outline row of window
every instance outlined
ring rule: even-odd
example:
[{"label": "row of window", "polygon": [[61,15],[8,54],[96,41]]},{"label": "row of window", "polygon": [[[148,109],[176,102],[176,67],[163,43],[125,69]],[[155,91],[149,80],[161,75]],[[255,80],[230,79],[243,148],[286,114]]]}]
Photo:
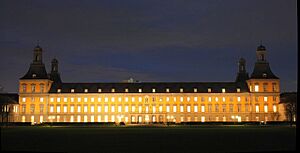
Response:
[{"label": "row of window", "polygon": [[[133,113],[135,112],[142,113],[150,113],[163,112],[163,110],[165,110],[164,112],[198,112],[198,105],[185,105],[187,106],[180,105],[179,107],[176,105],[169,105],[165,106],[161,105],[158,105],[158,107],[154,106],[146,106],[138,105],[140,106],[133,105],[132,104],[130,108],[128,105],[123,106],[121,105],[116,106],[112,105],[113,106],[104,105],[104,109],[103,111],[101,105],[96,105],[98,106],[90,105],[92,106],[88,107],[88,105],[81,106],[83,105],[77,105],[76,108],[74,104],[69,107],[66,105],[62,106],[60,105],[56,105],[56,110],[54,105],[50,105],[50,109],[49,112],[52,113],[75,113],[75,112],[79,113],[83,112],[88,113],[88,109],[90,109],[91,114],[96,112],[97,111],[99,113],[103,112],[108,113],[113,113],[117,112],[121,113],[123,112],[128,113],[129,111]],[[200,105],[200,112],[226,112],[229,105],[229,112],[242,112],[242,106],[241,104],[237,104],[235,109],[233,104],[227,105],[225,104],[221,105],[217,105],[219,104],[213,105],[210,104],[206,106],[204,105]],[[244,112],[249,112],[251,108],[252,107],[248,104],[247,103],[244,107]],[[33,105],[30,105],[30,113],[34,113],[35,111],[35,105],[31,104]],[[40,113],[44,113],[44,106],[42,103],[39,108]],[[255,112],[260,112],[260,108],[259,105],[255,105]],[[269,110],[268,105],[264,105],[264,111],[266,114]],[[26,109],[26,105],[22,105],[22,113],[25,113]],[[277,112],[277,106],[273,104],[273,112]],[[130,110],[128,109],[131,108]]]},{"label": "row of window", "polygon": [[[72,98],[63,97],[65,98],[59,98],[61,97],[55,98],[51,97],[50,100],[50,102],[54,102],[56,99],[56,102],[75,102],[75,99],[77,102],[81,102],[83,99],[83,102],[89,102],[87,101],[94,102],[96,101],[96,99],[93,97],[89,98],[85,97],[86,98],[79,98],[81,97],[76,98],[70,97]],[[176,102],[178,98],[180,102],[184,102],[185,101],[189,102],[193,100],[195,102],[199,101],[198,100],[198,97],[166,97],[165,96],[165,101],[168,102],[172,100],[175,102]],[[114,102],[119,101],[117,102],[122,102],[122,97],[109,97],[111,98],[106,97],[100,98],[102,97],[98,97],[96,102],[103,102],[101,101],[108,102]],[[208,97],[207,100],[209,102],[215,101],[216,102],[223,101],[221,102],[226,102],[226,97]],[[131,102],[135,102],[137,100],[138,102],[142,102],[144,98],[140,97],[124,97],[124,101],[127,102],[131,99]],[[157,98],[159,102],[162,102],[164,99],[163,97],[155,98],[157,97],[152,97],[151,99],[153,103],[154,102],[155,102]],[[264,95],[263,99],[264,103],[268,101],[268,97]],[[243,101],[242,100],[242,97],[236,97],[236,101],[239,102]],[[149,97],[145,97],[144,100],[144,102],[149,102]],[[233,103],[234,97],[229,97],[229,101]],[[259,97],[255,97],[253,101],[257,102],[259,101]],[[41,101],[39,102],[44,102],[44,98],[42,97],[38,99]],[[201,102],[204,102],[205,101],[205,97],[201,97]],[[26,102],[26,98],[24,96],[22,99],[22,102]],[[245,102],[249,102],[249,98],[247,97],[245,97]],[[33,102],[35,101],[34,97],[31,97],[31,101]],[[276,96],[273,96],[273,101],[276,101]]]},{"label": "row of window", "polygon": [[[254,83],[254,90],[252,84],[250,84],[250,89],[251,93],[252,91],[256,92],[260,92],[259,86],[260,87],[259,83]],[[262,91],[264,92],[268,92],[268,83],[263,83],[262,86]],[[272,92],[278,92],[277,85],[276,83],[272,83]]]},{"label": "row of window", "polygon": [[[55,116],[48,116],[48,120],[51,122],[104,122],[122,122],[120,121],[129,122],[165,122],[163,121],[172,122],[176,122],[176,117],[172,115],[167,115],[165,119],[162,115],[156,116],[158,115],[133,116],[135,115],[133,115],[129,117],[128,116],[118,115],[89,115],[91,116],[85,115],[70,115],[69,117],[57,115]],[[207,116],[209,117],[203,116],[196,116],[192,117],[188,116],[188,117],[181,116],[178,118],[180,122],[193,121],[197,122],[199,121],[203,122],[208,121],[224,121],[222,122],[231,121],[235,121],[242,122],[242,117],[238,115],[227,116],[217,116],[213,118],[214,117]],[[38,119],[39,119],[39,123],[46,121],[46,120],[43,115],[40,115]],[[30,115],[30,122],[34,123],[38,121],[34,118],[36,117],[32,115],[31,117]],[[22,122],[26,122],[27,121],[25,116],[22,116],[21,120]],[[249,121],[249,117],[247,116],[243,118],[244,121]],[[255,116],[256,121],[259,121],[259,116]],[[269,117],[265,116],[264,120],[267,121]]]}]

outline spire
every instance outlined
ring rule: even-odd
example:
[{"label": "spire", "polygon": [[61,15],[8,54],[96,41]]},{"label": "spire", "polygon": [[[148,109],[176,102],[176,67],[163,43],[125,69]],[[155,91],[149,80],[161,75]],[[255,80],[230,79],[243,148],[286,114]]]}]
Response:
[{"label": "spire", "polygon": [[54,81],[54,83],[60,83],[62,82],[60,76],[59,72],[58,71],[58,61],[55,57],[51,62],[51,73],[49,74],[50,80]]},{"label": "spire", "polygon": [[38,64],[42,64],[42,51],[43,51],[41,47],[39,46],[39,42],[38,40],[37,45],[34,49],[33,58],[33,63]]},{"label": "spire", "polygon": [[257,60],[257,61],[262,62],[266,62],[266,52],[267,54],[265,46],[262,45],[262,41],[259,47],[258,45],[256,52]]}]

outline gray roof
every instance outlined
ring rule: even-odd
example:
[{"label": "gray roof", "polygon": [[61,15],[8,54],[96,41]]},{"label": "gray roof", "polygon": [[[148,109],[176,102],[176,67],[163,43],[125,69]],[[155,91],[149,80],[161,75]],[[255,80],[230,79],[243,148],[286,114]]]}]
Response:
[{"label": "gray roof", "polygon": [[61,93],[70,93],[73,88],[75,93],[84,93],[84,89],[88,89],[88,93],[98,93],[98,89],[101,89],[101,93],[111,93],[114,88],[116,93],[125,93],[125,89],[128,89],[128,93],[139,93],[139,89],[142,89],[142,93],[152,93],[152,89],[155,89],[155,93],[166,93],[166,89],[168,88],[170,93],[180,93],[180,89],[182,88],[184,93],[194,93],[194,88],[197,88],[197,93],[207,93],[210,87],[212,93],[221,93],[224,87],[227,93],[236,93],[238,88],[240,88],[240,92],[249,92],[248,86],[247,86],[246,82],[144,82],[142,83],[69,83],[53,84],[49,92],[52,93],[57,93],[59,88],[61,91]]},{"label": "gray roof", "polygon": [[0,93],[0,105],[7,104],[18,104],[19,99],[19,95],[15,93]]},{"label": "gray roof", "polygon": [[45,66],[44,64],[39,64],[31,63],[30,67],[27,73],[21,78],[20,77],[21,81],[23,79],[48,79],[48,77]]},{"label": "gray roof", "polygon": [[273,74],[271,70],[268,62],[256,62],[255,65],[254,69],[251,75],[250,79],[279,79],[278,77]]}]

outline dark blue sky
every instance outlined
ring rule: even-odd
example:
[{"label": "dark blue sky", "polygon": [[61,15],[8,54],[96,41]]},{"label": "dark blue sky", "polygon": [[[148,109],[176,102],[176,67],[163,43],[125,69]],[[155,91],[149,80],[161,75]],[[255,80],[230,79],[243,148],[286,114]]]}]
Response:
[{"label": "dark blue sky", "polygon": [[237,63],[240,57],[245,57],[247,64],[247,70],[251,75],[256,58],[255,51],[261,40],[268,51],[267,59],[274,74],[281,78],[281,91],[297,91],[297,23],[296,0],[168,0],[132,0],[128,1],[116,0],[62,1],[58,0],[48,1],[34,1],[0,0],[0,84],[6,92],[17,92],[18,79],[26,73],[32,60],[33,49],[36,45],[37,40],[40,40],[40,45],[44,50],[43,59],[49,73],[50,69],[50,62],[53,57],[58,59],[62,80],[66,82],[118,82],[132,77],[141,81],[234,81],[237,73]]}]

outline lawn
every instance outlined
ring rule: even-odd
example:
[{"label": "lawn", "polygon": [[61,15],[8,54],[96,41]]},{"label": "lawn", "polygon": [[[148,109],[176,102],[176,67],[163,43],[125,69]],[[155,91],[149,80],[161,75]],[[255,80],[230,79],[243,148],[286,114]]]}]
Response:
[{"label": "lawn", "polygon": [[2,151],[26,151],[49,152],[137,152],[149,152],[153,153],[160,152],[171,152],[169,153],[180,152],[184,153],[191,152],[242,152],[287,151],[296,150],[296,128],[286,127],[232,126],[220,127],[196,127],[181,126],[179,127],[131,127],[80,127],[19,127],[1,128],[1,143]]}]

